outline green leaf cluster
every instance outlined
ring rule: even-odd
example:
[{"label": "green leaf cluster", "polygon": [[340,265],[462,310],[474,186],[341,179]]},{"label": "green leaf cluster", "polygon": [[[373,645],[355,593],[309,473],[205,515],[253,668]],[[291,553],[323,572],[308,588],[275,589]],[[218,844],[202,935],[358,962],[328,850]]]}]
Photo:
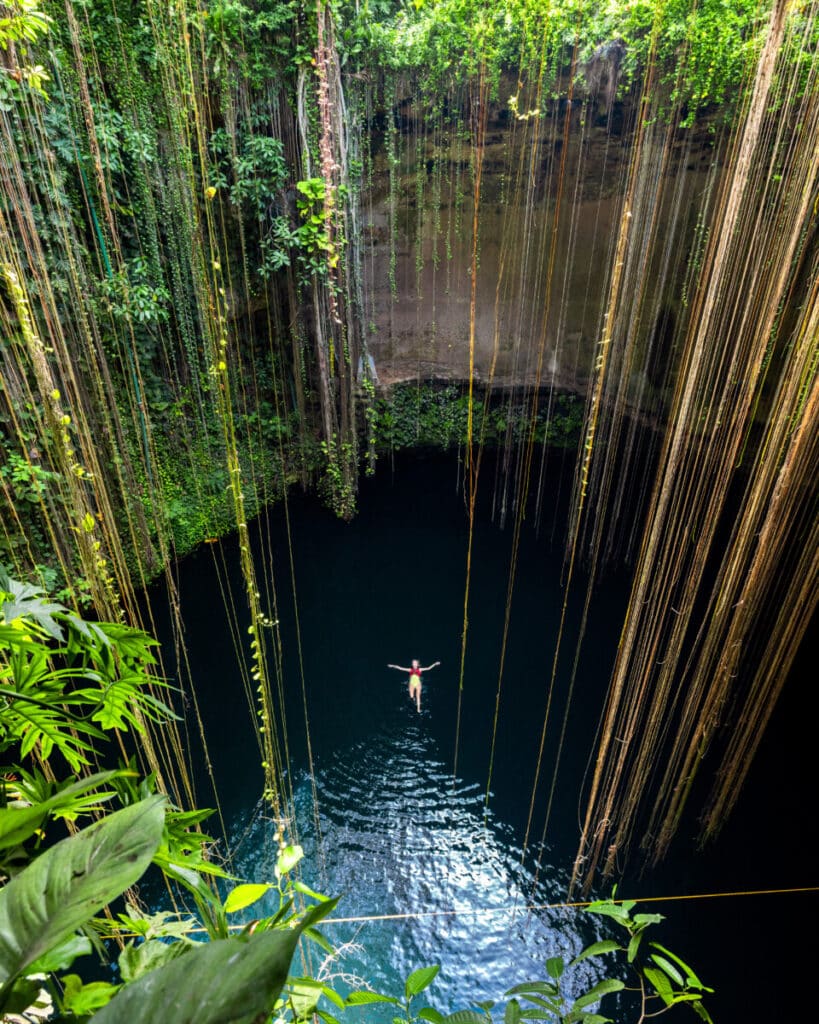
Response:
[{"label": "green leaf cluster", "polygon": [[314,45],[315,34],[311,8],[301,0],[216,0],[197,15],[204,35],[206,51],[211,62],[211,70],[215,79],[232,71],[253,87],[265,89],[270,81],[280,79],[300,63],[309,61]]},{"label": "green leaf cluster", "polygon": [[56,750],[74,772],[91,762],[94,740],[104,739],[104,730],[141,730],[145,721],[162,722],[173,715],[169,708],[151,690],[168,687],[160,680],[150,680],[146,670],[156,662],[151,650],[157,643],[142,631],[117,623],[88,623],[58,603],[47,601],[39,588],[0,576],[0,754],[17,749],[20,759],[34,755],[46,762]]},{"label": "green leaf cluster", "polygon": [[[346,196],[343,188],[329,188],[323,178],[316,177],[296,182],[297,195],[296,203],[301,223],[295,234],[295,240],[300,248],[299,256],[304,271],[308,278],[314,274],[327,277],[329,272],[337,268],[343,245],[343,236],[338,230],[336,212],[338,205]],[[335,229],[332,238],[327,219]]]},{"label": "green leaf cluster", "polygon": [[687,1005],[703,1020],[712,1024],[711,1017],[702,999],[714,990],[703,984],[690,966],[676,954],[657,942],[645,939],[647,928],[664,920],[663,916],[655,913],[633,913],[637,902],[628,900],[616,901],[611,900],[593,902],[586,911],[610,919],[628,933],[628,943],[624,950],[627,962],[638,983],[642,1007],[642,1016],[658,1016],[677,1005]]},{"label": "green leaf cluster", "polygon": [[[548,1021],[552,1024],[614,1024],[624,1024],[623,1006],[616,1007],[617,1018],[604,1015],[601,1003],[607,999],[607,1012],[611,1012],[609,997],[630,993],[637,994],[637,1024],[659,1016],[676,1006],[687,1005],[704,1021],[712,1022],[702,1000],[704,995],[713,991],[702,983],[691,968],[678,956],[653,940],[647,943],[648,954],[644,960],[639,954],[645,931],[663,919],[659,914],[632,913],[635,902],[611,900],[594,902],[586,908],[588,913],[610,919],[628,933],[627,944],[615,939],[601,939],[591,944],[569,962],[559,955],[546,958],[543,977],[519,983],[505,992],[506,1003],[501,1005],[492,1000],[475,1003],[474,1008],[460,1009],[446,1015],[429,1005],[415,1011],[412,1000],[430,985],[439,972],[436,965],[412,971],[406,982],[403,998],[362,990],[348,994],[346,1005],[356,1007],[386,1002],[400,1008],[403,1015],[394,1017],[394,1024],[411,1024],[415,1021],[427,1021],[433,1024],[513,1024],[530,1020]],[[606,956],[606,974],[631,972],[639,987],[629,987],[621,977],[599,977],[590,984],[584,967],[578,973],[577,966],[598,960]]]},{"label": "green leaf cluster", "polygon": [[[447,449],[467,443],[470,398],[455,384],[422,383],[397,385],[373,401],[369,424],[377,451],[399,450],[410,447],[433,447]],[[532,437],[536,442],[558,447],[576,447],[580,437],[583,413],[582,403],[576,395],[565,393],[540,402],[534,418],[530,403],[495,394],[472,397],[472,436],[474,442],[490,445],[527,442]]]},{"label": "green leaf cluster", "polygon": [[528,77],[546,72],[548,85],[569,68],[575,49],[581,89],[588,69],[603,58],[614,43],[618,48],[618,87],[622,95],[645,73],[653,45],[661,86],[669,103],[685,103],[691,120],[699,109],[731,101],[761,46],[770,0],[705,0],[695,5],[686,0],[614,0],[604,3],[586,3],[581,0],[507,0],[485,3],[480,0],[418,0],[408,5],[370,4],[351,10],[349,5],[340,5],[342,48],[364,68],[380,66],[386,74],[400,72],[420,81],[425,102],[434,103],[435,94],[483,73],[497,92],[503,72]]},{"label": "green leaf cluster", "polygon": [[0,49],[9,56],[7,62],[0,62],[0,109],[9,109],[24,88],[38,94],[44,99],[48,98],[43,86],[50,78],[41,64],[33,65],[27,61],[29,43],[33,44],[49,32],[52,22],[51,17],[43,11],[41,0],[5,0],[0,9]]},{"label": "green leaf cluster", "polygon": [[[293,995],[283,996],[291,959],[301,934],[331,950],[316,925],[336,904],[313,892],[292,876],[304,853],[299,846],[281,846],[273,882],[235,886],[223,901],[215,882],[230,876],[206,857],[212,841],[198,828],[210,811],[181,811],[155,792],[154,777],[140,778],[133,766],[54,781],[48,776],[64,762],[79,771],[102,754],[103,743],[114,731],[142,731],[147,717],[161,726],[171,712],[148,692],[155,642],[145,634],[120,623],[91,623],[46,597],[39,589],[2,576],[0,587],[0,752],[21,762],[0,777],[0,899],[0,1015],[58,1011],[61,1020],[95,1020],[149,1024],[173,1009],[174,1020],[223,1022],[264,1019]],[[162,912],[146,918],[131,902],[117,918],[96,916],[135,884],[152,863],[193,898],[200,919]],[[66,974],[77,958],[91,953],[105,937],[124,942],[118,963],[120,983],[84,982],[77,974]],[[231,929],[227,917],[251,906],[270,891],[278,898],[274,915]],[[76,822],[94,815],[100,819],[64,838],[58,838],[60,821]],[[210,942],[192,941],[195,932],[204,933]],[[121,809],[108,811],[109,802],[118,801]]]}]

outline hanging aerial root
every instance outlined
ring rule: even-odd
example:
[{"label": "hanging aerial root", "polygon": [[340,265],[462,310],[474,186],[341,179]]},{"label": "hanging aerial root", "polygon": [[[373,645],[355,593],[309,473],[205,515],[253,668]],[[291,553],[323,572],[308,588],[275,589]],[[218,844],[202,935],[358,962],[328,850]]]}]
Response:
[{"label": "hanging aerial root", "polygon": [[[588,887],[601,860],[605,873],[615,869],[614,849],[625,857],[648,794],[656,798],[644,843],[659,856],[666,849],[711,738],[731,701],[737,671],[749,671],[737,654],[758,631],[776,590],[775,553],[799,541],[799,506],[810,486],[810,462],[786,454],[801,442],[792,432],[798,408],[807,413],[805,378],[815,364],[815,332],[797,326],[795,345],[776,315],[798,279],[799,249],[818,183],[819,105],[812,85],[798,94],[795,73],[786,58],[792,42],[785,3],[777,3],[771,15],[768,35],[731,153],[692,305],[672,409],[604,717],[574,876]],[[717,530],[732,509],[730,492],[762,386],[776,394],[763,439],[725,549],[715,549]],[[804,623],[799,615],[794,630],[770,637],[762,673],[785,672],[801,638]],[[742,732],[757,732],[766,711],[759,703],[743,712]],[[804,597],[804,579],[816,571],[801,564],[793,592],[784,599],[791,609]],[[787,467],[793,499],[775,485],[780,466]],[[722,779],[723,792],[732,792],[738,777],[730,767]],[[804,129],[793,135],[788,118],[798,118]],[[580,495],[588,478],[580,471]],[[770,540],[759,543],[767,528]]]}]

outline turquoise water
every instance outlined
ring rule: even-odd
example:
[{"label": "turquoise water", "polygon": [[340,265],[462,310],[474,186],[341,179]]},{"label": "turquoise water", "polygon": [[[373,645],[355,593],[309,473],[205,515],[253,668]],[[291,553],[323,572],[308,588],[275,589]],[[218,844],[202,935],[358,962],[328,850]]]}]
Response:
[{"label": "turquoise water", "polygon": [[[568,961],[598,935],[593,921],[560,911],[526,912],[534,893],[539,903],[563,899],[565,878],[550,865],[545,865],[542,882],[535,883],[530,865],[523,866],[513,829],[491,812],[485,820],[483,791],[477,786],[453,781],[448,767],[437,759],[434,745],[416,722],[400,734],[385,732],[334,757],[316,774],[322,844],[316,843],[310,782],[302,779],[297,788],[297,816],[306,856],[305,881],[342,897],[337,916],[396,915],[419,911],[417,918],[326,925],[324,932],[341,954],[331,960],[315,949],[311,966],[318,976],[332,980],[342,992],[358,987],[399,995],[405,978],[417,967],[440,963],[444,967],[427,996],[434,1006],[450,1009],[467,1007],[479,1000],[497,998],[504,989],[520,981],[543,977],[543,966],[548,956],[562,956]],[[259,814],[236,851],[236,869],[242,876],[271,879],[276,853],[273,825]],[[587,964],[573,976],[572,991],[598,976]],[[367,1007],[366,1020],[392,1020],[392,1009]],[[237,832],[245,830],[246,822],[237,820]]]},{"label": "turquoise water", "polygon": [[[524,523],[502,685],[498,696],[498,673],[512,535],[492,522],[495,471],[488,461],[482,478],[474,547],[468,636],[457,757],[455,747],[467,524],[456,459],[433,456],[381,462],[376,479],[363,482],[358,518],[343,524],[308,497],[291,500],[292,538],[320,839],[316,827],[308,760],[285,525],[281,508],[257,526],[265,563],[273,566],[278,597],[296,832],[305,850],[305,882],[342,899],[337,914],[346,917],[419,913],[419,918],[328,926],[328,937],[345,952],[339,961],[311,963],[344,989],[365,978],[375,989],[398,994],[409,971],[425,964],[442,964],[428,1001],[445,1012],[501,995],[508,986],[542,975],[546,956],[571,957],[598,935],[587,915],[563,911],[526,912],[526,905],[563,901],[578,836],[578,799],[623,614],[628,579],[614,574],[597,588],[566,732],[550,826],[541,845],[544,810],[553,773],[584,579],[569,605],[565,650],[546,737],[540,783],[532,790],[563,590],[560,526],[569,489],[559,454],[547,466],[544,520]],[[213,555],[223,556],[237,608],[244,607],[235,541],[227,540],[219,552],[208,548],[182,563],[179,580],[188,643],[237,873],[251,881],[272,880],[276,846],[272,826],[259,805],[261,774],[246,701],[238,680]],[[770,758],[758,769],[756,794],[747,798],[717,851],[695,857],[690,843],[697,823],[685,823],[675,858],[648,877],[625,879],[620,893],[648,896],[808,883],[811,872],[796,873],[767,826],[799,802],[770,775]],[[714,1002],[720,1021],[771,1021],[778,998],[748,988],[748,964],[765,958],[772,912],[790,914],[788,904],[713,902],[648,907],[670,916],[657,938],[691,960],[705,981],[720,988]],[[409,699],[405,675],[386,669],[387,663],[409,664],[413,658],[443,664],[425,676],[420,716]],[[498,718],[493,775],[489,782],[490,748],[496,701]],[[788,842],[798,842],[806,827],[790,814]],[[392,1011],[367,1008],[367,1021],[392,1020]],[[789,962],[798,965],[802,945],[795,932]],[[520,850],[534,798],[529,850]],[[777,750],[774,762],[786,775],[789,761]],[[203,777],[198,801],[211,803]],[[591,979],[582,971],[573,982],[575,989]],[[738,940],[742,954],[726,952]]]}]

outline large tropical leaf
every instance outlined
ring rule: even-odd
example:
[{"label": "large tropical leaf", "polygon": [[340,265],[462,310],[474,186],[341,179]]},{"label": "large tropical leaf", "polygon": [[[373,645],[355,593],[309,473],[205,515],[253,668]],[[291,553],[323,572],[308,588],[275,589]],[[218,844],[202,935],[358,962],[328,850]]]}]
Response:
[{"label": "large tropical leaf", "polygon": [[44,853],[0,891],[0,984],[4,983],[65,939],[106,905],[139,879],[149,864],[161,841],[164,821],[164,797],[154,796],[110,815],[76,835],[63,840]]},{"label": "large tropical leaf", "polygon": [[246,939],[237,937],[203,943],[177,960],[150,972],[120,991],[114,999],[94,1017],[95,1024],[154,1024],[158,1021],[170,1021],[174,1024],[248,1024],[271,1010],[285,982],[299,933],[296,928],[255,934]]}]

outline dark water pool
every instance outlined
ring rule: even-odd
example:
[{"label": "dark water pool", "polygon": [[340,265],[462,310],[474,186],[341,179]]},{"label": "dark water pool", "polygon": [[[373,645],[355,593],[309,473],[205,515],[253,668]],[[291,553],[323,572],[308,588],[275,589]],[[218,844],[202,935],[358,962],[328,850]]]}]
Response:
[{"label": "dark water pool", "polygon": [[[577,840],[578,796],[621,623],[628,578],[614,574],[598,587],[567,728],[550,825],[542,848],[543,813],[554,769],[568,671],[560,672],[538,786],[532,789],[562,596],[560,531],[567,484],[558,454],[545,477],[552,497],[539,531],[527,522],[522,534],[499,707],[493,776],[486,796],[512,535],[491,522],[493,466],[484,466],[474,545],[469,624],[456,773],[454,765],[467,524],[457,459],[418,455],[379,464],[377,476],[363,483],[358,517],[342,524],[310,498],[295,498],[289,504],[315,788],[309,775],[285,521],[280,507],[259,527],[260,563],[272,566],[278,596],[296,824],[308,865],[305,881],[343,899],[338,912],[348,917],[421,912],[422,918],[334,927],[332,940],[350,945],[343,961],[313,967],[396,992],[414,967],[439,962],[443,969],[428,995],[445,1012],[493,997],[518,981],[541,975],[546,956],[574,954],[597,934],[590,919],[563,910],[527,914],[526,904],[562,901]],[[672,860],[647,877],[625,879],[620,895],[662,895],[816,884],[805,780],[810,768],[808,715],[793,714],[808,667],[802,666],[784,700],[740,808],[717,848],[697,855],[685,834]],[[236,545],[228,539],[219,553],[205,549],[180,565],[180,589],[189,649],[237,872],[253,881],[270,880],[275,857],[273,827],[259,809],[261,780],[251,718],[237,674],[213,555],[223,553],[238,608],[243,608]],[[816,895],[712,900],[650,906],[670,918],[656,937],[689,959],[718,991],[712,1003],[718,1022],[784,1020],[784,973],[807,961],[811,938],[804,925],[819,908]],[[443,664],[425,677],[420,716],[409,700],[405,675],[386,669],[387,663],[409,664],[412,658]],[[572,658],[582,595],[580,581],[566,621],[565,664]],[[534,799],[530,846],[524,857],[520,849]],[[317,797],[320,840],[315,832],[314,792]],[[203,780],[199,802],[211,802]],[[392,1019],[369,1010],[367,1020]]]}]

